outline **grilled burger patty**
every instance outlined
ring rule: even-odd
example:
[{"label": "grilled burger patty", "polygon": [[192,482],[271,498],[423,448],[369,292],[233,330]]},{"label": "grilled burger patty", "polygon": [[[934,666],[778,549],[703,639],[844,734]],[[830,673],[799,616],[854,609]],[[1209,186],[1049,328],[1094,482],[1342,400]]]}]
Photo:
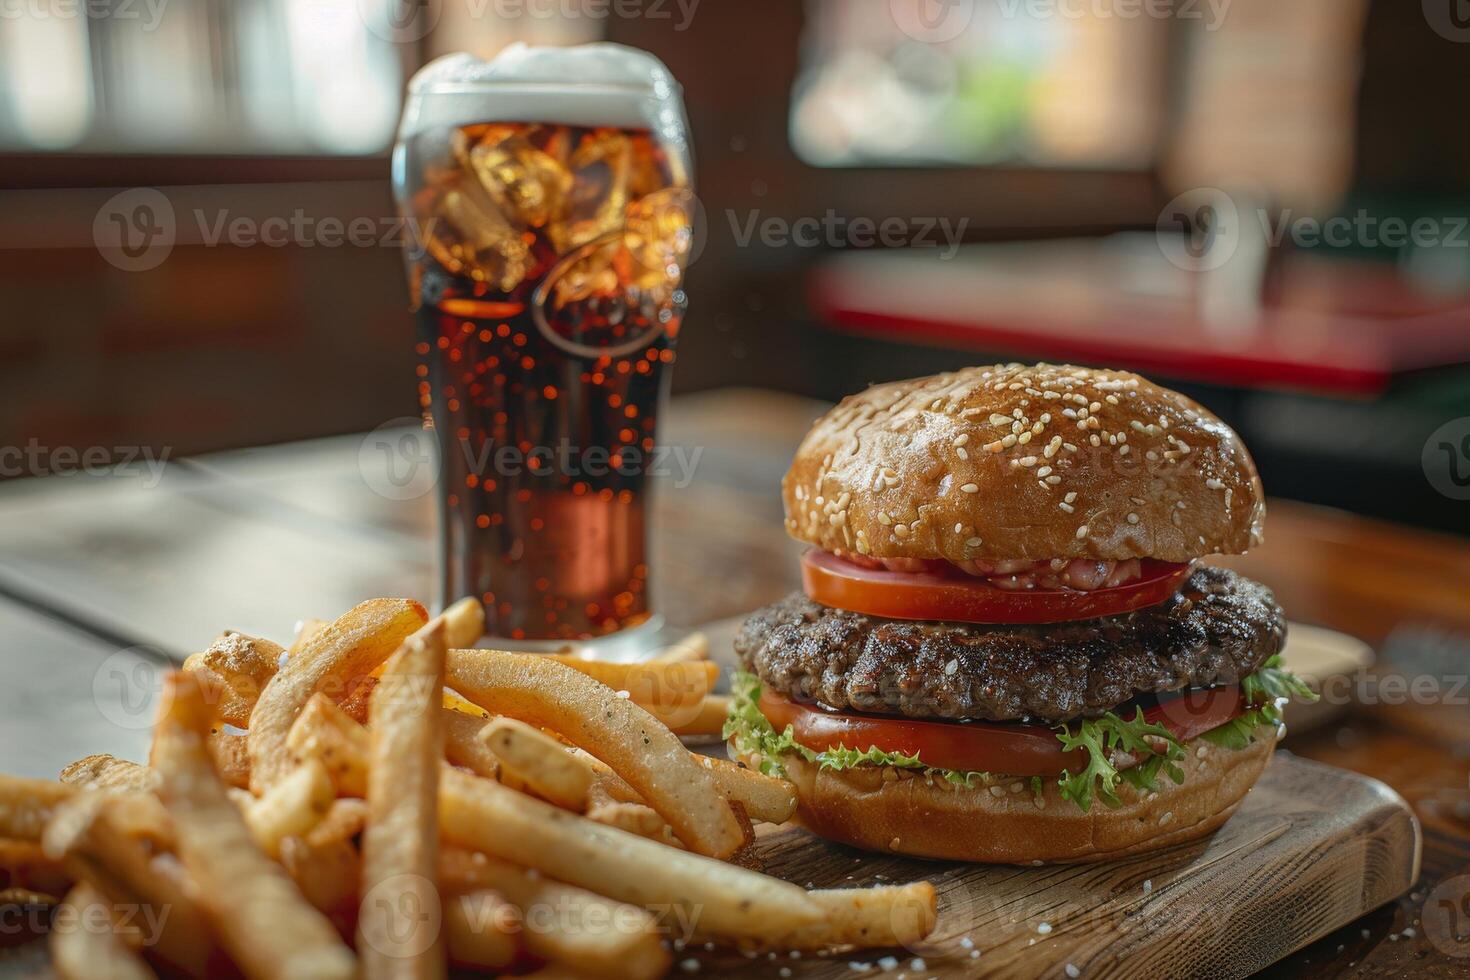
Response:
[{"label": "grilled burger patty", "polygon": [[1269,589],[1223,568],[1200,567],[1191,574],[1178,594],[1155,606],[1128,614],[1085,621],[1042,625],[987,625],[889,620],[822,606],[798,592],[749,616],[735,640],[735,651],[745,666],[773,689],[793,699],[819,702],[834,708],[928,718],[1058,722],[1102,714],[1139,695],[1236,682],[1280,650],[1285,636],[1285,617]]}]

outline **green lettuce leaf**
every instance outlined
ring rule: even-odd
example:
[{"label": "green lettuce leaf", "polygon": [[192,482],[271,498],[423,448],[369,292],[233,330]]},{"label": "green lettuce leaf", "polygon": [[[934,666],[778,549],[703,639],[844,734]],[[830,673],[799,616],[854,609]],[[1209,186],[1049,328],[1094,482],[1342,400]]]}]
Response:
[{"label": "green lettuce leaf", "polygon": [[747,757],[759,753],[761,771],[767,775],[786,776],[779,758],[783,753],[793,753],[826,769],[841,770],[867,765],[884,766],[925,771],[954,784],[969,787],[978,782],[988,782],[990,778],[987,773],[950,770],[926,766],[917,756],[885,751],[872,746],[862,750],[842,745],[819,752],[795,742],[791,725],[778,733],[757,706],[762,686],[758,677],[745,671],[738,671],[732,676],[730,713],[723,728],[723,737],[728,741],[732,740],[738,753]]},{"label": "green lettuce leaf", "polygon": [[[1141,792],[1158,791],[1162,776],[1179,785],[1186,777],[1180,765],[1185,750],[1163,725],[1147,722],[1138,708],[1130,720],[1111,712],[1056,728],[1056,734],[1066,752],[1080,752],[1078,772],[1066,771],[1057,779],[1061,795],[1088,813],[1095,799],[1111,807],[1121,805],[1116,786],[1123,781]],[[919,771],[964,787],[993,783],[997,777],[985,772],[948,770],[927,766],[918,756],[884,751],[872,746],[862,749],[842,745],[819,753],[795,741],[791,726],[778,733],[758,707],[762,682],[753,674],[738,670],[732,678],[730,713],[723,728],[723,735],[743,757],[760,756],[759,770],[767,775],[786,776],[780,757],[789,752],[826,769],[841,770],[864,766],[888,766]],[[1280,725],[1283,705],[1290,699],[1314,701],[1318,698],[1303,681],[1282,668],[1279,654],[1240,682],[1248,709],[1240,716],[1201,736],[1215,745],[1238,750],[1249,746],[1259,728]],[[1113,763],[1113,756],[1121,751],[1143,760],[1121,771]],[[1041,777],[1030,777],[1032,793],[1040,799],[1045,785]]]},{"label": "green lettuce leaf", "polygon": [[[1111,808],[1121,804],[1115,790],[1120,778],[1140,788],[1155,789],[1157,775],[1161,767],[1168,767],[1169,776],[1182,783],[1184,773],[1173,763],[1183,758],[1184,750],[1172,734],[1162,724],[1146,722],[1141,708],[1136,708],[1133,719],[1125,719],[1111,712],[1097,718],[1087,719],[1055,729],[1058,737],[1067,752],[1080,750],[1086,753],[1087,764],[1075,775],[1065,770],[1059,780],[1060,794],[1087,813],[1095,797]],[[1125,752],[1144,759],[1142,763],[1121,773],[1111,762],[1116,751]]]}]

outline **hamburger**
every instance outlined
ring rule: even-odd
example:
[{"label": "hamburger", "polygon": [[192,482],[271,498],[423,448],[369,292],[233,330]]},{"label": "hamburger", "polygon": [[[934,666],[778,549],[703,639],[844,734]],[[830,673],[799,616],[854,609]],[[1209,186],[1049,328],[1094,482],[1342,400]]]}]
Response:
[{"label": "hamburger", "polygon": [[817,421],[800,446],[782,485],[788,533],[811,547],[802,557],[803,590],[750,615],[735,639],[739,661],[725,734],[733,754],[752,767],[793,780],[800,793],[799,819],[816,833],[853,846],[925,857],[1000,863],[1070,862],[1113,858],[1202,838],[1227,820],[1271,759],[1286,699],[1312,693],[1279,665],[1287,623],[1270,590],[1227,569],[1198,562],[1207,555],[1242,553],[1260,540],[1265,507],[1257,468],[1235,432],[1198,403],[1129,372],[1013,363],[875,386],[848,398]]}]

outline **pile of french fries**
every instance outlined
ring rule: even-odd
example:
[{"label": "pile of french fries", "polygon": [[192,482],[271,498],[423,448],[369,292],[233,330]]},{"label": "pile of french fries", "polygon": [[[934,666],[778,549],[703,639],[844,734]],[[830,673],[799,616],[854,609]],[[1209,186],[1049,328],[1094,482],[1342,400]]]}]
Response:
[{"label": "pile of french fries", "polygon": [[809,891],[752,869],[753,822],[783,823],[797,807],[793,785],[689,750],[679,736],[717,732],[724,700],[711,694],[717,672],[697,638],[636,666],[471,648],[483,633],[483,609],[465,600],[433,619],[411,599],[365,601],[333,622],[304,623],[291,647],[228,632],[166,679],[147,766],[99,754],[72,763],[56,782],[0,776],[0,903],[52,905],[49,947],[56,973],[67,978],[240,975],[263,978],[436,977],[450,967],[551,977],[660,977],[692,942],[767,951],[902,946],[921,941],[936,924],[935,892],[929,884]]}]

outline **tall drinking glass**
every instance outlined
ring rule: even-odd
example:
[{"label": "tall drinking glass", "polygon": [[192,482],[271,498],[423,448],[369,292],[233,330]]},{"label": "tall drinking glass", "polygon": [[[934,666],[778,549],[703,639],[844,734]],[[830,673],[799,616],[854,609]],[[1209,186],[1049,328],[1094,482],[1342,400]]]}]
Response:
[{"label": "tall drinking glass", "polygon": [[443,603],[471,594],[484,600],[489,636],[510,641],[569,641],[604,636],[650,622],[647,503],[659,410],[667,389],[685,301],[681,285],[692,237],[689,145],[679,88],[658,59],[628,47],[600,44],[558,49],[513,46],[489,63],[459,54],[431,62],[412,80],[392,165],[396,198],[421,247],[409,255],[409,278],[416,319],[420,402],[439,449]]}]

